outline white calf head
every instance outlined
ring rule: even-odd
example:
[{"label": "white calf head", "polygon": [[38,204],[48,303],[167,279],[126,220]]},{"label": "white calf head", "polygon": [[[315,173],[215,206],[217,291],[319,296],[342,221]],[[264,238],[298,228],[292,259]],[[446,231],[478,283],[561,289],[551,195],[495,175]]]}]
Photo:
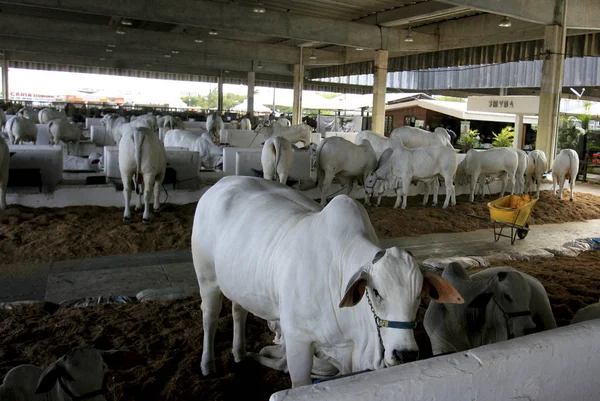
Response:
[{"label": "white calf head", "polygon": [[536,326],[532,319],[530,309],[531,289],[525,278],[519,272],[513,271],[500,272],[494,277],[490,279],[488,289],[477,297],[470,303],[468,308],[469,330],[475,332],[480,332],[487,336],[485,343],[495,342],[525,335],[527,331],[535,328]]},{"label": "white calf head", "polygon": [[106,401],[106,388],[104,380],[105,370],[105,365],[110,369],[127,369],[140,362],[140,357],[132,353],[121,351],[100,351],[93,348],[81,347],[76,347],[52,364],[43,372],[38,381],[36,394],[49,392],[57,384],[70,398],[98,401]]},{"label": "white calf head", "polygon": [[[372,172],[368,174],[365,180],[364,185],[365,191],[369,196],[373,196],[374,193],[379,193],[380,186],[378,185],[379,181],[386,180],[390,178],[388,176],[390,173],[392,162],[391,158],[393,154],[393,149],[387,148],[381,155],[378,161],[376,169]],[[367,140],[363,140],[363,144],[364,142]]]},{"label": "white calf head", "polygon": [[383,362],[387,367],[416,360],[418,356],[418,348],[414,336],[415,321],[422,291],[436,302],[447,303],[460,303],[465,302],[458,292],[442,278],[435,276],[423,276],[413,256],[408,252],[396,247],[377,252],[370,264],[361,268],[349,281],[345,294],[339,305],[341,307],[354,307],[360,302],[366,291],[375,313],[369,310],[369,317],[368,321],[372,322],[370,333],[376,328],[375,317],[382,319],[379,323],[382,343],[384,348]]}]

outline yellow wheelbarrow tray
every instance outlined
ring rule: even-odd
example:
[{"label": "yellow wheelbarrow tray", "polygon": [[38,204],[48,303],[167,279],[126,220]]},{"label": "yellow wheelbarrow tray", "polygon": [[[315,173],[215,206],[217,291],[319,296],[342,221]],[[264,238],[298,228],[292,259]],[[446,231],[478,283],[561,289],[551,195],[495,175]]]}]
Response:
[{"label": "yellow wheelbarrow tray", "polygon": [[[534,197],[527,203],[520,207],[514,208],[509,207],[511,196],[516,196],[520,197],[524,195],[508,195],[488,203],[488,207],[490,212],[490,218],[494,224],[494,236],[496,243],[502,237],[510,238],[512,246],[517,238],[524,239],[530,230],[527,221],[534,205],[538,201]],[[503,231],[506,228],[510,228],[510,234],[504,234]]]}]

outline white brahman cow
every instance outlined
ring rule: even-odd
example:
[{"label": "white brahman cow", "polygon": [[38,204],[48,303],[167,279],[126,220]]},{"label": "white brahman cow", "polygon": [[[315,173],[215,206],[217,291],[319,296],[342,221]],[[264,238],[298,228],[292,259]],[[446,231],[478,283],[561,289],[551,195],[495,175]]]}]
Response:
[{"label": "white brahman cow", "polygon": [[154,212],[160,212],[159,198],[161,185],[165,175],[167,160],[165,150],[157,135],[149,129],[144,127],[135,127],[125,131],[119,145],[119,168],[124,188],[123,192],[125,201],[124,222],[131,222],[130,204],[132,188],[132,183],[139,196],[136,210],[142,210],[142,194],[144,201],[144,211],[142,220],[145,224],[150,222],[150,206],[151,200],[154,194]]},{"label": "white brahman cow", "polygon": [[199,152],[201,161],[201,167],[208,169],[213,169],[217,168],[223,164],[223,147],[214,144],[211,137],[207,132],[199,136],[185,130],[170,130],[165,134],[164,143],[164,147],[181,147],[186,148],[191,151]]},{"label": "white brahman cow", "polygon": [[[331,137],[323,140],[319,145],[317,149],[317,182],[321,191],[321,205],[325,206],[327,202],[327,192],[335,176],[341,185],[346,187],[346,194],[350,196],[353,186],[355,178],[360,185],[365,185],[367,176],[375,170],[377,165],[377,158],[370,142],[364,139],[360,145],[356,145],[349,141],[340,137]],[[365,204],[369,204],[371,200],[365,191]]]},{"label": "white brahman cow", "polygon": [[394,143],[399,142],[398,140],[393,140],[386,137],[378,134],[367,130],[359,132],[355,138],[354,143],[357,144],[361,144],[365,140],[370,141],[371,145],[376,153],[383,153],[387,149],[393,146]]},{"label": "white brahman cow", "polygon": [[6,142],[3,138],[0,138],[0,210],[4,210],[7,206],[6,201],[6,194],[9,175],[9,159],[14,153],[9,153],[9,148]]},{"label": "white brahman cow", "polygon": [[401,141],[406,148],[412,148],[428,146],[444,145],[451,146],[450,137],[446,129],[440,127],[436,128],[433,133],[419,128],[408,126],[402,126],[393,130],[390,135],[390,139]]},{"label": "white brahman cow", "polygon": [[456,206],[455,191],[453,182],[457,167],[456,155],[454,150],[451,146],[443,145],[419,147],[410,149],[399,143],[392,148],[387,149],[381,156],[376,169],[367,178],[365,182],[365,190],[370,195],[379,194],[388,189],[396,189],[397,198],[394,208],[399,208],[402,195],[402,210],[406,207],[410,184],[417,181],[424,181],[427,186],[427,191],[423,201],[424,205],[428,202],[430,184],[434,186],[434,205],[437,205],[438,180],[440,176],[444,178],[446,190],[446,196],[443,208],[447,208],[449,203]]},{"label": "white brahman cow", "polygon": [[515,173],[514,192],[520,194],[525,192],[525,175],[527,170],[528,162],[528,157],[527,153],[520,149],[511,148],[517,154],[518,158],[518,164],[517,169]]},{"label": "white brahman cow", "polygon": [[5,125],[7,121],[6,115],[2,109],[0,109],[0,132],[4,132]]},{"label": "white brahman cow", "polygon": [[569,180],[570,196],[570,201],[574,201],[574,185],[577,178],[579,167],[579,157],[576,151],[571,149],[562,149],[556,157],[552,165],[553,189],[553,195],[557,195],[556,190],[556,184],[558,183],[559,187],[558,198],[561,199],[565,180]]},{"label": "white brahman cow", "polygon": [[535,184],[536,190],[536,198],[539,198],[540,189],[544,173],[545,173],[548,167],[547,159],[545,153],[541,150],[532,150],[528,155],[528,160],[526,173],[525,186],[525,190],[530,193],[533,192],[533,188]]},{"label": "white brahman cow", "polygon": [[[215,372],[214,341],[223,295],[232,301],[234,326],[233,353],[236,363],[245,357],[245,321],[249,312],[280,327],[285,344],[287,364],[293,387],[310,384],[313,356],[325,359],[342,374],[369,369],[374,370],[415,360],[419,354],[413,331],[421,291],[439,302],[462,302],[460,295],[438,276],[423,276],[415,259],[407,252],[397,247],[382,249],[365,209],[357,202],[346,196],[335,197],[325,209],[298,192],[275,182],[253,177],[228,176],[222,179],[207,191],[198,202],[192,230],[192,256],[200,288],[204,333],[201,367],[204,376]],[[361,301],[365,293],[369,302]]]},{"label": "white brahman cow", "polygon": [[38,112],[38,120],[40,124],[48,124],[52,120],[67,120],[67,117],[64,111],[60,111],[52,108],[44,108]]},{"label": "white brahman cow", "polygon": [[184,129],[184,124],[182,120],[178,117],[174,117],[169,115],[164,115],[166,116],[161,116],[156,118],[158,128],[162,128],[166,131],[174,129]]},{"label": "white brahman cow", "polygon": [[262,149],[261,158],[261,163],[263,171],[263,177],[268,180],[274,180],[278,178],[280,183],[285,185],[293,163],[293,153],[292,146],[287,139],[279,137],[271,137],[265,141]]},{"label": "white brahman cow", "polygon": [[463,351],[480,346],[522,336],[530,332],[553,329],[557,327],[546,292],[542,284],[533,277],[507,266],[490,268],[469,277],[459,263],[453,263],[444,269],[442,276],[464,297],[465,303],[461,305],[443,305],[431,303],[425,313],[424,326],[431,342],[434,355]]},{"label": "white brahman cow", "polygon": [[118,146],[123,135],[131,127],[125,117],[120,116],[113,114],[114,115],[105,115],[102,119],[102,123],[105,128],[106,133],[111,136],[117,145]]},{"label": "white brahman cow", "polygon": [[11,144],[21,144],[24,142],[32,142],[35,144],[37,141],[37,127],[35,123],[27,118],[20,115],[17,115],[12,118],[6,123],[5,130],[9,138]]},{"label": "white brahman cow", "polygon": [[252,124],[250,119],[245,117],[245,118],[242,119],[240,123],[240,129],[243,130],[251,130],[252,128]]},{"label": "white brahman cow", "polygon": [[94,152],[90,153],[87,157],[71,155],[67,154],[64,145],[63,150],[63,170],[68,171],[68,170],[75,171],[99,171],[103,169],[103,157],[100,153]]},{"label": "white brahman cow", "polygon": [[514,150],[507,148],[496,148],[487,150],[478,150],[472,149],[468,151],[464,159],[458,166],[456,174],[456,180],[459,185],[470,184],[470,202],[474,201],[475,188],[479,182],[482,198],[484,194],[484,187],[487,176],[499,177],[502,181],[502,188],[500,197],[504,196],[507,184],[507,182],[511,182],[511,194],[514,194],[515,186],[515,177],[519,163],[519,157]]},{"label": "white brahman cow", "polygon": [[66,119],[54,119],[49,121],[47,125],[50,136],[50,145],[58,145],[60,141],[66,142],[74,142],[78,146],[79,142],[82,138],[82,134],[81,129],[76,125],[78,124],[68,122]]},{"label": "white brahman cow", "polygon": [[276,136],[286,138],[291,144],[295,144],[298,142],[302,142],[306,148],[310,144],[312,128],[305,124],[294,125],[289,127],[284,127],[273,122],[262,122],[255,128],[255,132],[263,134],[265,140],[271,137]]},{"label": "white brahman cow", "polygon": [[224,123],[220,115],[215,112],[208,115],[206,122],[206,127],[208,132],[212,138],[213,142],[220,142],[221,133],[224,128]]},{"label": "white brahman cow", "polygon": [[598,303],[592,304],[585,307],[579,310],[575,315],[569,324],[574,324],[585,321],[597,319],[600,319],[600,300]]},{"label": "white brahman cow", "polygon": [[33,122],[34,124],[39,123],[38,116],[38,112],[36,109],[29,107],[25,107],[21,109],[17,112],[17,116],[21,116]]},{"label": "white brahman cow", "polygon": [[45,369],[30,364],[20,365],[10,370],[6,375],[0,388],[0,401],[69,401],[81,400],[106,401],[108,396],[105,377],[106,369],[128,369],[141,362],[141,357],[133,353],[113,350],[109,351],[101,351],[93,348],[75,347]]}]

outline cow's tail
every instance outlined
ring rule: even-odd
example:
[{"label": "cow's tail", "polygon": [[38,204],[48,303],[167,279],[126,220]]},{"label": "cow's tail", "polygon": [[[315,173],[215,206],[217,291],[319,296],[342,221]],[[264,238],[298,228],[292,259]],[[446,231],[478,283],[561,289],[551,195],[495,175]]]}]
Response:
[{"label": "cow's tail", "polygon": [[142,146],[144,138],[144,135],[142,131],[135,129],[133,135],[135,151],[136,171],[134,178],[134,186],[136,194],[139,194],[139,187],[138,187],[140,175],[140,169],[142,154]]},{"label": "cow's tail", "polygon": [[324,180],[324,172],[320,167],[320,157],[322,149],[324,145],[327,141],[327,137],[321,141],[317,148],[316,155],[316,160],[315,167],[316,165],[317,175],[316,186],[318,186],[320,181]]},{"label": "cow's tail", "polygon": [[277,171],[281,156],[281,140],[279,137],[275,137],[277,138],[274,138],[273,144],[275,152],[275,163],[274,168],[275,166],[275,171]]}]

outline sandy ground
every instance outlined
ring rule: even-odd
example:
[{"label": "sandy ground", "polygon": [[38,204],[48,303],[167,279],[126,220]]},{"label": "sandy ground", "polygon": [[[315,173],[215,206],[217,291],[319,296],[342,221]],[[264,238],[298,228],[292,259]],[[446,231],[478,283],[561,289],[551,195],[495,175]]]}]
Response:
[{"label": "sandy ground", "polygon": [[[123,208],[90,206],[58,208],[32,208],[13,206],[0,213],[0,264],[25,263],[46,263],[55,261],[168,250],[189,249],[195,205],[166,205],[150,226],[141,223],[141,213],[134,213],[134,223],[125,226],[122,221]],[[384,198],[381,207],[366,207],[372,222],[380,238],[394,238],[434,233],[462,232],[490,227],[487,203],[494,199],[490,198],[470,204],[466,196],[457,197],[458,205],[445,210],[440,207],[422,207],[420,197],[410,197],[407,210],[393,209],[394,198]],[[579,192],[574,203],[569,202],[566,195],[562,201],[550,196],[549,191],[544,191],[529,220],[530,224],[560,223],[600,218],[600,197]],[[483,220],[475,218],[470,215],[481,216]]]},{"label": "sandy ground", "polygon": [[[169,302],[151,302],[116,306],[108,305],[83,309],[62,309],[52,314],[38,307],[24,307],[12,311],[0,310],[0,378],[13,367],[23,363],[32,363],[45,366],[74,346],[85,345],[105,349],[122,349],[136,352],[146,360],[144,364],[125,371],[111,371],[107,376],[109,390],[115,400],[127,401],[140,400],[180,401],[193,400],[267,400],[271,393],[290,387],[288,375],[260,366],[248,360],[236,365],[231,354],[232,322],[230,303],[226,302],[221,312],[216,337],[217,375],[204,379],[199,368],[202,346],[202,334],[200,300],[196,298]],[[577,309],[598,301],[600,294],[600,251],[590,251],[575,258],[559,257],[528,262],[510,262],[509,264],[537,277],[547,289],[559,327],[569,323]],[[265,322],[249,315],[247,333],[248,350],[256,352],[271,342],[272,338]],[[416,335],[423,359],[430,356],[429,343],[423,330],[422,320],[425,307],[425,300],[419,312]]]}]

